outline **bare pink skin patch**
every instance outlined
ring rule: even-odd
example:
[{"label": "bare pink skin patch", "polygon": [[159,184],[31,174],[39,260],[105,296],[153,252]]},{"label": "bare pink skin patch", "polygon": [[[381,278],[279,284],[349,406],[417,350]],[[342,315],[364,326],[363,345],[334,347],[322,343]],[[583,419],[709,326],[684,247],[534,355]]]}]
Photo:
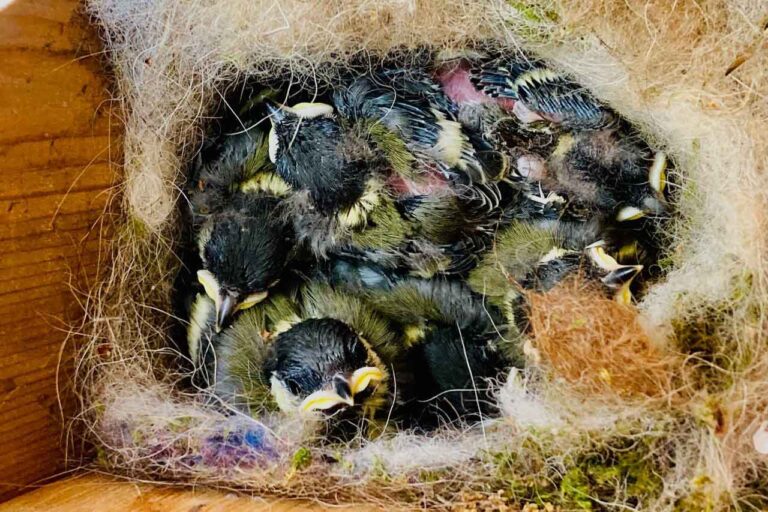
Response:
[{"label": "bare pink skin patch", "polygon": [[458,104],[477,103],[487,103],[494,100],[475,88],[469,77],[469,70],[467,64],[460,62],[455,64],[451,64],[444,67],[437,73],[437,79],[441,84],[446,95],[453,101]]},{"label": "bare pink skin patch", "polygon": [[444,66],[437,74],[436,77],[443,87],[445,94],[453,101],[459,105],[472,104],[496,103],[504,110],[509,112],[513,111],[517,102],[509,98],[494,98],[477,89],[471,81],[470,77],[468,64],[461,62]]},{"label": "bare pink skin patch", "polygon": [[391,174],[387,181],[388,188],[398,197],[405,197],[421,195],[428,195],[445,192],[450,189],[450,185],[446,178],[436,171],[428,171],[420,180],[412,180],[396,174]]},{"label": "bare pink skin patch", "polygon": [[534,111],[531,110],[522,103],[516,101],[512,110],[513,114],[522,122],[526,124],[544,120],[544,117]]}]

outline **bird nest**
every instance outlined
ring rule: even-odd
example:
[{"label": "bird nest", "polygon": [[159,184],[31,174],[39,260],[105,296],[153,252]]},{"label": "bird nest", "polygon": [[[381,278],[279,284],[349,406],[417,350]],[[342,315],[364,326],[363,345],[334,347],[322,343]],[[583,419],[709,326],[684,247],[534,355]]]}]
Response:
[{"label": "bird nest", "polygon": [[[693,2],[563,2],[558,0],[429,2],[412,0],[329,2],[226,0],[207,2],[88,0],[88,9],[102,30],[125,121],[123,183],[114,205],[120,210],[111,242],[111,261],[92,290],[77,381],[84,402],[79,420],[105,468],[127,477],[218,486],[253,493],[473,510],[606,508],[710,510],[767,506],[768,349],[765,328],[766,281],[764,273],[767,141],[765,15],[757,1]],[[265,413],[252,418],[190,384],[172,342],[174,281],[179,272],[186,176],[214,116],[228,110],[247,84],[284,82],[310,96],[332,84],[352,64],[397,55],[403,68],[417,48],[461,56],[481,45],[494,51],[527,52],[572,77],[632,124],[651,146],[665,152],[676,166],[670,180],[675,214],[663,224],[667,240],[657,261],[657,276],[633,307],[621,306],[577,275],[544,292],[527,293],[529,333],[524,344],[525,364],[492,387],[499,414],[495,419],[424,431],[387,429],[331,443],[304,420]]]}]

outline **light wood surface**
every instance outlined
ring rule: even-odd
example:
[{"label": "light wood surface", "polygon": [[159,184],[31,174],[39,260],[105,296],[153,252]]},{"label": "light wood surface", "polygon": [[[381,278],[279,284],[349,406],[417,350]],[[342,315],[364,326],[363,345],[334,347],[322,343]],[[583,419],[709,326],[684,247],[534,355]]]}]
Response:
[{"label": "light wood surface", "polygon": [[59,481],[32,491],[0,505],[0,512],[264,512],[268,511],[279,512],[332,510],[370,512],[377,510],[367,506],[329,507],[310,502],[293,500],[274,500],[266,501],[257,497],[240,496],[231,493],[200,489],[193,490],[131,483],[100,476],[89,475]]},{"label": "light wood surface", "polygon": [[83,312],[72,289],[85,290],[96,269],[100,254],[99,233],[103,226],[99,221],[117,174],[109,161],[119,159],[116,119],[110,115],[107,88],[102,76],[95,48],[74,0],[17,0],[0,12],[0,240],[0,429],[0,501],[25,490],[24,486],[63,470],[61,403],[67,407],[72,401],[67,389],[74,339],[64,346],[67,325],[76,324]]}]

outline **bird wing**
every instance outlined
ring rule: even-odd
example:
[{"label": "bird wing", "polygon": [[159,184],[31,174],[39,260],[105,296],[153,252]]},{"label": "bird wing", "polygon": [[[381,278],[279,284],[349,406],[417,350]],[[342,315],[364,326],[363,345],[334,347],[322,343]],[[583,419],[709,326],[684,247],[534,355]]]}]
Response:
[{"label": "bird wing", "polygon": [[588,91],[564,74],[548,67],[542,61],[527,59],[506,60],[496,59],[472,70],[470,77],[473,83],[489,96],[520,101],[529,109],[542,115],[550,121],[572,128],[593,129],[610,125],[614,118],[613,114]]}]

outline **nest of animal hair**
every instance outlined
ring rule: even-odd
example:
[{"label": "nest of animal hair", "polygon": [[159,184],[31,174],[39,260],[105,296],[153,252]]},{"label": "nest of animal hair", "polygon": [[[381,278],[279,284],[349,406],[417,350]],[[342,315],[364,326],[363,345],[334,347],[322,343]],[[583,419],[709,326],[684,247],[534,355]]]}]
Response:
[{"label": "nest of animal hair", "polygon": [[130,478],[221,487],[254,494],[459,510],[720,510],[768,507],[768,344],[766,340],[765,226],[768,104],[764,41],[767,21],[759,2],[564,2],[557,0],[260,2],[252,1],[88,0],[87,7],[101,30],[124,119],[122,184],[115,196],[110,256],[88,298],[76,384],[83,403],[73,429],[95,446],[100,467]]}]

